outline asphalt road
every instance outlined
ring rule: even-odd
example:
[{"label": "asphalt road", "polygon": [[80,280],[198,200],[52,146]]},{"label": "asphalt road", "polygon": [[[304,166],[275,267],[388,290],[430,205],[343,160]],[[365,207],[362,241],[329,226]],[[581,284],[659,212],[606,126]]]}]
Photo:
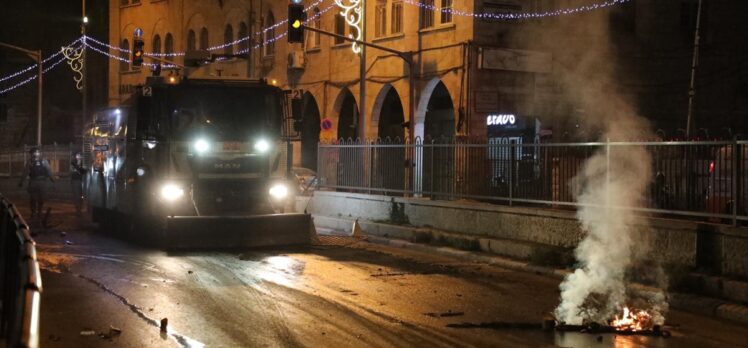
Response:
[{"label": "asphalt road", "polygon": [[[501,323],[536,324],[558,304],[558,280],[435,255],[383,246],[348,237],[323,237],[318,245],[300,249],[233,252],[205,252],[171,253],[135,246],[94,232],[86,220],[73,217],[70,205],[54,204],[50,228],[36,236],[44,287],[41,318],[41,344],[45,347],[148,347],[152,346],[215,347],[344,347],[359,346],[398,347],[487,346],[494,347],[730,347],[748,346],[748,328],[721,321],[676,311],[669,312],[668,322],[671,338],[545,332],[535,328],[519,329],[501,328]],[[168,333],[160,333],[159,326],[162,318],[168,318]],[[449,327],[455,324],[467,324],[473,328]]]}]

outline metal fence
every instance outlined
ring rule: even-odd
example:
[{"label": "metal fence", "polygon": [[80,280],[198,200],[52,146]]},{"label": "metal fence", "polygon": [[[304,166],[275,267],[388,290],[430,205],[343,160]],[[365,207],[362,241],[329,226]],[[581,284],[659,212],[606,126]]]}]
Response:
[{"label": "metal fence", "polygon": [[580,172],[587,161],[593,154],[601,154],[611,161],[642,149],[651,156],[652,175],[645,200],[635,207],[616,207],[666,215],[686,216],[715,221],[748,221],[745,198],[748,194],[748,142],[738,141],[666,142],[611,142],[526,144],[512,143],[505,138],[486,141],[445,141],[435,140],[408,142],[372,141],[343,141],[319,145],[318,162],[319,187],[324,189],[390,195],[419,196],[446,200],[469,199],[514,205],[541,205],[572,208],[581,204],[576,199],[583,185]]},{"label": "metal fence", "polygon": [[[45,145],[41,147],[42,157],[48,160],[54,176],[68,176],[70,173],[70,163],[72,155],[77,151],[80,151],[80,146],[76,146],[72,144],[60,145],[55,144],[53,145]],[[23,146],[25,147],[12,150],[7,150],[0,151],[0,177],[17,177],[21,175],[30,157],[29,151],[33,146]]]},{"label": "metal fence", "polygon": [[28,226],[11,202],[0,196],[0,282],[1,296],[0,336],[7,347],[39,347],[39,329],[40,301],[42,288],[40,268],[36,256],[35,241],[31,238]]}]

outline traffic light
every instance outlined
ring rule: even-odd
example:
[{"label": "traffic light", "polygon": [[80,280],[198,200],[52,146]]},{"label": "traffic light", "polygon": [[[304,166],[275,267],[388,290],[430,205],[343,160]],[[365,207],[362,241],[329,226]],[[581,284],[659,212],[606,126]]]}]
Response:
[{"label": "traffic light", "polygon": [[307,17],[302,4],[297,4],[293,3],[289,4],[288,11],[288,25],[289,23],[288,42],[291,43],[304,43],[304,22],[306,21]]},{"label": "traffic light", "polygon": [[142,65],[143,61],[144,45],[144,41],[140,38],[135,38],[133,44],[132,64],[133,66],[138,67]]}]

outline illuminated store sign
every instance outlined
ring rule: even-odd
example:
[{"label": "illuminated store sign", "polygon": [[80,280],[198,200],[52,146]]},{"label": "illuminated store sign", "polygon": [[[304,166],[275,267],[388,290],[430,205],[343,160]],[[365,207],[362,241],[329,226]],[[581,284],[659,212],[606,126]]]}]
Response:
[{"label": "illuminated store sign", "polygon": [[486,121],[488,126],[499,125],[499,126],[514,125],[516,124],[516,118],[514,114],[494,114],[488,115]]}]

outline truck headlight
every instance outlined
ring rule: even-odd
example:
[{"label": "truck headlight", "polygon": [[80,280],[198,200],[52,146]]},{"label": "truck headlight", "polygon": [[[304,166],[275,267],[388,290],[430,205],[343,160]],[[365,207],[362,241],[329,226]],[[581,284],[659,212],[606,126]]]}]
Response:
[{"label": "truck headlight", "polygon": [[283,199],[287,197],[288,195],[288,189],[286,185],[281,183],[277,183],[279,184],[275,184],[269,189],[269,193],[273,198],[278,199]]},{"label": "truck headlight", "polygon": [[259,153],[263,153],[267,152],[270,148],[270,143],[263,139],[259,139],[261,140],[256,141],[254,145],[254,149]]},{"label": "truck headlight", "polygon": [[204,139],[199,139],[194,142],[193,146],[197,154],[203,154],[209,151],[210,147],[210,145],[208,141]]},{"label": "truck headlight", "polygon": [[184,195],[184,189],[175,184],[171,183],[167,183],[162,186],[161,191],[161,197],[165,200],[171,202],[175,201],[180,198]]}]

